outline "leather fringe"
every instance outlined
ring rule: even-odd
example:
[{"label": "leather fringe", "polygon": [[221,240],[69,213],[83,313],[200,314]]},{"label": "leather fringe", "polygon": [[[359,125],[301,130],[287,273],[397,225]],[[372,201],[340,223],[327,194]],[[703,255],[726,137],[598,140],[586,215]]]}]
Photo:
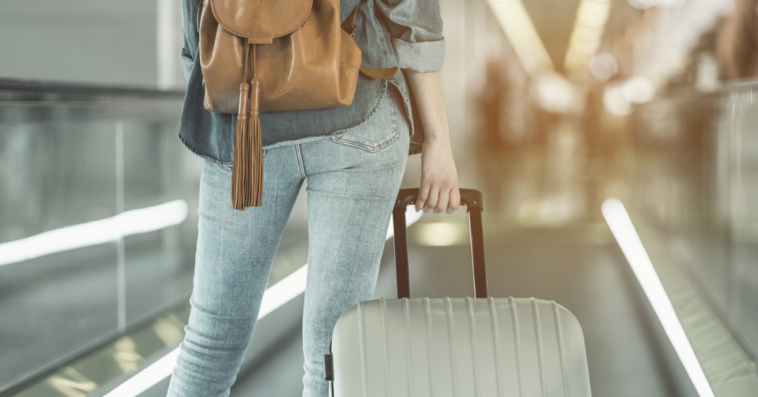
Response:
[{"label": "leather fringe", "polygon": [[[235,133],[235,149],[232,173],[232,201],[234,209],[244,211],[246,207],[262,207],[263,173],[263,157],[261,127],[259,115],[260,91],[260,81],[254,78],[250,84],[242,83],[240,87],[240,106]],[[248,105],[251,113],[248,119]]]},{"label": "leather fringe", "polygon": [[259,115],[260,96],[261,84],[258,79],[253,79],[250,84],[251,88],[250,114],[248,131],[251,131],[251,153],[252,157],[251,162],[251,205],[259,208],[262,204],[263,178],[264,174],[261,126]]},{"label": "leather fringe", "polygon": [[238,115],[238,119],[235,131],[235,147],[233,162],[231,191],[233,208],[244,211],[245,207],[250,206],[251,188],[251,178],[250,171],[252,142],[247,117],[250,93],[250,84],[243,82],[240,86],[240,101]]}]

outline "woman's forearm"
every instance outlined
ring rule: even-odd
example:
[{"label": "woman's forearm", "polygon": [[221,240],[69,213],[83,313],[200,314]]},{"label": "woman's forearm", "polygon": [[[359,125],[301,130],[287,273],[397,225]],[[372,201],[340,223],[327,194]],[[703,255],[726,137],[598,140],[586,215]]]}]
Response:
[{"label": "woman's forearm", "polygon": [[407,74],[413,91],[422,125],[424,129],[424,142],[421,154],[421,180],[418,197],[416,204],[416,210],[453,213],[460,203],[460,195],[458,187],[457,172],[455,166],[450,143],[449,129],[442,98],[439,72],[419,73],[408,69]]},{"label": "woman's forearm", "polygon": [[419,73],[411,70],[407,70],[407,74],[415,99],[422,124],[424,128],[425,135],[425,139],[432,141],[444,140],[449,141],[449,133],[447,120],[442,97],[439,72]]}]

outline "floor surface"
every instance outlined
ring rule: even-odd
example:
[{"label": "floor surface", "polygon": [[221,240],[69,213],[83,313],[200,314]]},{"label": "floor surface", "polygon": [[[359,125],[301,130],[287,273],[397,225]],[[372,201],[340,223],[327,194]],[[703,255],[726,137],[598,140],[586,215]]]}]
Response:
[{"label": "floor surface", "polygon": [[[684,397],[697,395],[624,257],[607,229],[602,225],[579,225],[553,229],[534,229],[488,230],[485,243],[490,294],[497,297],[535,297],[556,301],[574,313],[582,325],[586,344],[593,397]],[[473,288],[470,282],[470,252],[467,244],[442,247],[423,246],[410,241],[411,280],[411,297],[425,296],[434,297],[473,295]],[[302,364],[303,360],[301,334],[296,332],[270,359],[240,377],[231,396],[272,396],[293,397],[301,395]],[[394,293],[393,244],[387,243],[377,288],[377,296],[391,297]],[[457,223],[465,222],[465,214],[452,215]],[[434,215],[423,221],[427,223],[443,219]]]}]

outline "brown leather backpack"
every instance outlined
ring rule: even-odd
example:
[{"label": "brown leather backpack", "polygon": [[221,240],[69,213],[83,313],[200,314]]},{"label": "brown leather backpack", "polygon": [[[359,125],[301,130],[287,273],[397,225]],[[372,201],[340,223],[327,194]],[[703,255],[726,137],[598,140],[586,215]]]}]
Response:
[{"label": "brown leather backpack", "polygon": [[263,159],[259,112],[308,109],[350,105],[354,98],[359,71],[373,78],[389,78],[397,72],[397,68],[374,69],[361,66],[361,52],[354,41],[356,8],[340,27],[340,0],[203,0],[198,22],[200,63],[204,79],[205,92],[204,109],[214,112],[238,114],[235,137],[231,192],[233,207],[238,210],[262,205]]}]

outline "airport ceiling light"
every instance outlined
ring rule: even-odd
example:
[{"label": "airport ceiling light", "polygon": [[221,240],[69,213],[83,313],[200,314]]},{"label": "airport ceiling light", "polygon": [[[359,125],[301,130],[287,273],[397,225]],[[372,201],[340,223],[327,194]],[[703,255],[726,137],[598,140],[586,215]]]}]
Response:
[{"label": "airport ceiling light", "polygon": [[500,25],[514,49],[522,65],[528,74],[533,76],[547,71],[551,71],[555,69],[551,59],[533,24],[531,19],[521,0],[487,0],[491,7]]},{"label": "airport ceiling light", "polygon": [[626,116],[632,112],[632,104],[640,104],[648,102],[652,100],[656,94],[656,89],[653,83],[649,79],[640,76],[636,76],[621,83],[614,83],[606,85],[603,97],[603,103],[606,110],[612,114],[619,116]]},{"label": "airport ceiling light", "polygon": [[552,72],[550,73],[544,73],[534,78],[534,84],[532,85],[533,93],[540,105],[545,109],[553,113],[566,114],[579,114],[583,109],[584,99],[582,90],[578,88],[564,77],[557,73]]},{"label": "airport ceiling light", "polygon": [[564,64],[564,68],[568,76],[573,79],[579,80],[583,78],[585,70],[590,60],[595,53],[600,43],[608,17],[611,6],[611,0],[582,0],[578,8],[576,18]]},{"label": "airport ceiling light", "polygon": [[625,81],[622,87],[625,96],[631,103],[640,104],[648,102],[654,98],[656,91],[654,84],[647,78],[640,76],[636,76]]},{"label": "airport ceiling light", "polygon": [[611,78],[618,72],[618,64],[616,58],[612,55],[606,52],[601,52],[596,54],[589,60],[588,67],[589,71],[593,78],[600,82],[608,81]]}]

